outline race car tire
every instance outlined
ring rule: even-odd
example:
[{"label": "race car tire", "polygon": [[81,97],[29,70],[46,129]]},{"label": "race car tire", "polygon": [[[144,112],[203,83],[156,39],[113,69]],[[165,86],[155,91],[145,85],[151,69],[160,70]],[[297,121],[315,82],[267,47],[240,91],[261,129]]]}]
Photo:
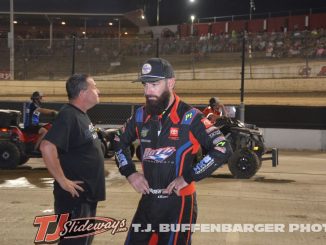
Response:
[{"label": "race car tire", "polygon": [[7,141],[0,141],[0,168],[5,169],[15,169],[20,162],[20,153],[18,148],[14,143]]},{"label": "race car tire", "polygon": [[19,165],[23,165],[23,164],[27,163],[30,158],[31,157],[29,157],[26,155],[24,155],[20,153],[21,154],[20,159]]},{"label": "race car tire", "polygon": [[261,163],[261,162],[257,155],[252,151],[248,149],[239,149],[238,151],[237,149],[229,159],[228,164],[229,169],[232,174],[234,178],[241,179],[248,179],[255,175],[258,170],[259,170]]}]

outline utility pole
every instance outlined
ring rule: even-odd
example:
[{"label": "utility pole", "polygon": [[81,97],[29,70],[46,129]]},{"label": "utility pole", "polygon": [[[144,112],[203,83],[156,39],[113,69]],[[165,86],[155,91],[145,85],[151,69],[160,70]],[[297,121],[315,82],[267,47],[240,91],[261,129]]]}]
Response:
[{"label": "utility pole", "polygon": [[14,7],[13,0],[10,0],[10,31],[8,34],[8,45],[10,49],[10,79],[13,80],[15,79],[15,72],[14,65],[15,61],[14,54]]},{"label": "utility pole", "polygon": [[[240,98],[239,117],[240,121],[245,121],[245,107],[244,98],[245,74],[245,51],[246,35],[246,31],[245,29],[243,30],[242,45],[241,64],[241,87],[240,89],[241,93]],[[255,5],[254,0],[250,0],[249,5],[250,3],[249,20],[249,22],[252,18],[252,11],[255,11]]]},{"label": "utility pole", "polygon": [[73,35],[73,39],[72,54],[72,73],[71,73],[72,75],[75,74],[75,51],[76,41],[76,37],[77,36]]},{"label": "utility pole", "polygon": [[240,114],[240,118],[239,119],[244,122],[245,118],[245,112],[244,95],[244,88],[245,70],[245,32],[243,33],[242,42],[242,59],[241,76],[241,89],[240,106],[239,110]]}]

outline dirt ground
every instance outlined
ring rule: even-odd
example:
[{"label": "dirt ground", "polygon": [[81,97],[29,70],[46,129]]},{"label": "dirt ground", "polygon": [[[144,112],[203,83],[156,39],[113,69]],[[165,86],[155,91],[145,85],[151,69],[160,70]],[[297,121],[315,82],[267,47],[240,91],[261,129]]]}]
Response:
[{"label": "dirt ground", "polygon": [[[326,93],[322,92],[314,92],[312,93],[246,93],[244,99],[244,103],[247,105],[279,105],[302,106],[326,106]],[[186,102],[192,104],[208,104],[209,98],[217,96],[221,99],[224,104],[229,105],[236,105],[240,103],[240,91],[239,93],[215,94],[217,93],[207,94],[186,94],[178,93],[181,99]],[[100,94],[100,100],[103,104],[104,102],[125,103],[134,103],[143,104],[145,100],[143,95],[130,95],[126,96],[117,94],[118,95],[110,95]],[[12,96],[8,96],[0,95],[0,101],[19,101],[26,102],[27,96],[17,96],[19,95]],[[67,96],[45,96],[45,102],[67,102]]]},{"label": "dirt ground", "polygon": [[[197,192],[199,212],[197,223],[202,224],[240,225],[249,224],[268,224],[284,226],[283,232],[204,232],[196,231],[193,235],[193,244],[237,244],[242,245],[279,244],[283,245],[294,244],[325,244],[326,238],[326,164],[326,152],[312,152],[280,151],[280,164],[277,168],[273,168],[270,162],[264,162],[262,168],[251,180],[238,180],[232,178],[226,166],[216,171],[212,176],[197,183]],[[1,170],[0,181],[0,244],[33,244],[38,228],[33,226],[35,216],[53,214],[52,179],[45,168],[41,159],[31,159],[28,163],[15,170]],[[99,203],[98,216],[104,216],[119,219],[126,219],[129,226],[140,196],[132,189],[124,178],[120,176],[115,165],[112,160],[107,160],[105,165],[107,172],[106,182],[107,190],[107,200]],[[109,231],[95,236],[94,244],[122,244],[126,236],[125,232],[112,235]],[[315,229],[324,225],[324,230],[317,232],[289,232],[290,224],[314,225]]]}]

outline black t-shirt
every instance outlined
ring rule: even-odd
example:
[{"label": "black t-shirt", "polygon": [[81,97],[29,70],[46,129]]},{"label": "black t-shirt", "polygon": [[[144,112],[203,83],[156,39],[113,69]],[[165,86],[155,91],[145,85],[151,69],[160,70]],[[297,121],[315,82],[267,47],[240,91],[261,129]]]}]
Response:
[{"label": "black t-shirt", "polygon": [[[104,164],[104,158],[101,148],[101,144],[96,131],[87,114],[71,104],[67,104],[62,107],[51,129],[50,129],[44,138],[57,146],[61,166],[66,177],[71,180],[79,180],[85,183],[80,185],[84,188],[85,192],[81,194],[81,198],[85,197],[89,200],[94,201],[98,201],[105,200],[105,187]],[[68,201],[72,198],[70,193],[62,189],[56,181],[54,183],[54,194],[56,199],[66,200]]]}]

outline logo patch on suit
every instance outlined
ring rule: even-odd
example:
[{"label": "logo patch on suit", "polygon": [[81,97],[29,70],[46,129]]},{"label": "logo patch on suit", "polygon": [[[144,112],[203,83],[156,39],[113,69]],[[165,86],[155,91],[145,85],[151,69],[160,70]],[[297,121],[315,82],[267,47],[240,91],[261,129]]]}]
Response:
[{"label": "logo patch on suit", "polygon": [[141,137],[143,137],[143,138],[147,136],[148,135],[149,129],[145,128],[142,128],[141,133]]},{"label": "logo patch on suit", "polygon": [[178,140],[179,138],[179,128],[171,127],[170,129],[170,133],[169,138],[173,140]]},{"label": "logo patch on suit", "polygon": [[166,147],[164,148],[153,149],[151,148],[146,148],[143,155],[143,160],[153,160],[158,162],[162,162],[163,161],[172,155],[175,151],[175,147]]}]

